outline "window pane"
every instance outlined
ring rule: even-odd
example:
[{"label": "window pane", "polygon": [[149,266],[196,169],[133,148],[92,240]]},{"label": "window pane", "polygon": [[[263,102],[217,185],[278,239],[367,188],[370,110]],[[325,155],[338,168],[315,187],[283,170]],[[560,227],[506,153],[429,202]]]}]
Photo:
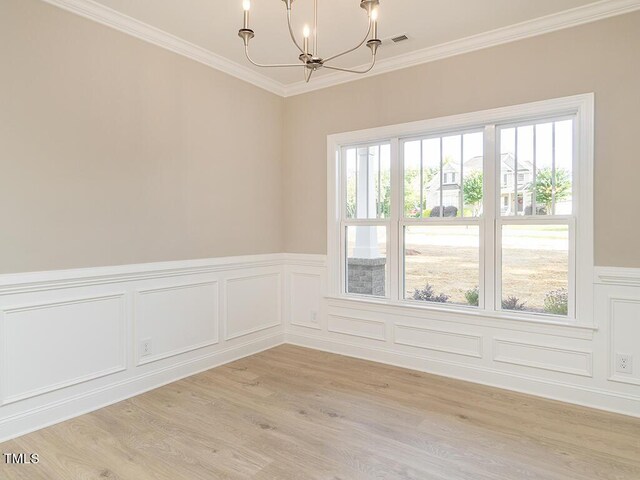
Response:
[{"label": "window pane", "polygon": [[345,149],[346,173],[346,206],[347,218],[369,219],[386,218],[390,215],[390,146],[386,144],[366,147],[350,148]]},{"label": "window pane", "polygon": [[449,217],[456,217],[461,216],[461,192],[460,188],[462,156],[462,135],[442,137],[442,148],[443,152],[442,167],[442,203],[444,216]]},{"label": "window pane", "polygon": [[386,226],[347,226],[346,231],[347,262],[346,269],[346,289],[348,293],[384,297],[386,293],[387,263]]},{"label": "window pane", "polygon": [[567,120],[555,123],[555,214],[560,215],[568,215],[572,214],[572,188],[573,156],[573,120]]},{"label": "window pane", "polygon": [[516,206],[515,163],[516,141],[516,128],[500,129],[500,203],[502,215],[515,215]]},{"label": "window pane", "polygon": [[440,167],[441,161],[441,138],[433,138],[422,141],[422,174],[423,196],[423,208],[422,217],[425,218],[429,217],[440,216],[442,210],[438,207],[441,205],[440,175],[441,171]]},{"label": "window pane", "polygon": [[517,215],[533,215],[533,184],[532,186],[534,166],[534,125],[517,127],[517,155],[516,159],[517,171],[514,182],[517,187]]},{"label": "window pane", "polygon": [[500,177],[501,188],[500,199],[501,212],[503,216],[522,215],[541,215],[572,214],[572,175],[573,153],[573,119],[543,123],[500,129],[500,150],[501,154]]},{"label": "window pane", "polygon": [[356,203],[357,193],[357,178],[358,174],[357,167],[358,167],[355,148],[345,149],[346,173],[346,214],[347,218],[355,218],[357,205]]},{"label": "window pane", "polygon": [[421,172],[421,141],[404,142],[404,213],[405,217],[417,218],[421,216],[421,188],[420,184]]},{"label": "window pane", "polygon": [[569,237],[567,225],[510,225],[502,227],[502,309],[562,315],[568,315],[568,263]]},{"label": "window pane", "polygon": [[391,166],[390,144],[380,145],[380,166],[379,193],[378,197],[379,201],[378,206],[378,218],[389,218],[391,215],[391,178],[390,176]]},{"label": "window pane", "polygon": [[548,215],[551,211],[551,175],[554,155],[553,150],[553,123],[545,123],[536,125],[535,129],[536,135],[536,194],[535,198],[536,202],[536,215]]},{"label": "window pane", "polygon": [[415,226],[405,227],[405,240],[404,262],[405,268],[405,298],[414,300],[477,306],[479,299],[479,228],[475,226],[435,226]]},{"label": "window pane", "polygon": [[463,135],[463,199],[464,203],[463,214],[464,217],[478,217],[482,214],[483,202],[483,160],[484,138],[483,132],[468,134]]}]

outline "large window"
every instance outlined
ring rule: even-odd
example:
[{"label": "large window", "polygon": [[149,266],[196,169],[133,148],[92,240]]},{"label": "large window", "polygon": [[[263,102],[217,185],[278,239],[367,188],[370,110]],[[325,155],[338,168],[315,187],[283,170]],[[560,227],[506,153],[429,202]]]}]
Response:
[{"label": "large window", "polygon": [[588,320],[590,273],[593,264],[592,217],[592,96],[587,95],[491,111],[330,137],[329,147],[335,150],[334,175],[329,176],[330,211],[337,214],[329,219],[330,270],[333,295],[417,306],[447,308],[453,311],[545,320]]}]

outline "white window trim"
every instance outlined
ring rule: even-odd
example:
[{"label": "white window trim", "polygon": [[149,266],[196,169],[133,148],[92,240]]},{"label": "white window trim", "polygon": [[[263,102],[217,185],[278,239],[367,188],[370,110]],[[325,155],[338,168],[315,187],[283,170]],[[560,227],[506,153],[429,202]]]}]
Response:
[{"label": "white window trim", "polygon": [[[438,313],[441,318],[466,316],[481,317],[564,326],[595,328],[593,312],[594,230],[593,200],[594,170],[594,93],[585,94],[427,120],[331,135],[327,136],[327,173],[328,297],[377,305],[381,304]],[[542,117],[558,117],[567,115],[575,116],[574,127],[577,131],[574,160],[577,173],[574,177],[574,214],[579,220],[574,228],[574,237],[579,239],[575,250],[575,290],[576,294],[575,319],[565,321],[560,319],[505,311],[488,312],[465,307],[422,304],[416,305],[404,300],[400,301],[401,287],[399,262],[401,257],[389,255],[389,299],[348,296],[341,293],[343,267],[342,263],[341,226],[341,172],[339,166],[340,148],[347,145],[383,142],[391,142],[391,159],[398,158],[399,138],[446,133],[456,130],[469,129],[513,122],[534,121]],[[392,207],[398,215],[402,213],[402,178],[400,161],[392,162],[391,169],[392,193]],[[391,222],[388,231],[388,251],[400,251],[398,222]],[[485,140],[485,159],[494,158],[496,144],[495,128],[491,137]],[[498,181],[499,175],[492,162],[485,162],[485,177]],[[491,288],[496,285],[493,267],[485,270],[484,287]],[[485,211],[496,211],[496,199],[492,196],[485,199]],[[490,262],[491,251],[481,257],[481,261]]]}]

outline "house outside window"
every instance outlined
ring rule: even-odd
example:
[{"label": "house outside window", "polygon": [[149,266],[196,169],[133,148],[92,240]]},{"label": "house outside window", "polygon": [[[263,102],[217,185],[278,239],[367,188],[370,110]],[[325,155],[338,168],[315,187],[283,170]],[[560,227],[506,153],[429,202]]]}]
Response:
[{"label": "house outside window", "polygon": [[589,304],[593,261],[592,204],[592,96],[588,95],[490,111],[329,137],[329,146],[334,174],[329,177],[330,210],[329,233],[330,286],[333,296],[439,310],[551,321],[591,322],[591,309]]}]

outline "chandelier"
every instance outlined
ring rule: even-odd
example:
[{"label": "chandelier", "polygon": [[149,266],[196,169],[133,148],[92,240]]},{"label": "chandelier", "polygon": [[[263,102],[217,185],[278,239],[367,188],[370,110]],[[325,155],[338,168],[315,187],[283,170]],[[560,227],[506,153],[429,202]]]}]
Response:
[{"label": "chandelier", "polygon": [[[309,82],[312,74],[321,68],[358,74],[368,73],[375,65],[377,51],[382,42],[378,38],[378,10],[379,0],[361,0],[360,5],[368,14],[368,28],[364,39],[354,47],[325,58],[320,57],[318,53],[318,0],[314,0],[314,17],[313,32],[306,24],[303,31],[303,42],[301,47],[293,31],[291,23],[291,8],[294,0],[282,0],[286,5],[288,27],[290,36],[295,46],[300,52],[299,63],[281,64],[265,64],[254,62],[249,53],[249,42],[255,35],[249,24],[250,0],[243,0],[244,18],[243,28],[239,30],[238,35],[243,39],[245,54],[250,63],[258,67],[273,68],[303,67],[305,81]],[[372,57],[370,65],[365,70],[356,70],[337,67],[327,63],[350,53],[365,45],[371,50]],[[313,33],[312,48],[310,50],[310,37]]]}]

